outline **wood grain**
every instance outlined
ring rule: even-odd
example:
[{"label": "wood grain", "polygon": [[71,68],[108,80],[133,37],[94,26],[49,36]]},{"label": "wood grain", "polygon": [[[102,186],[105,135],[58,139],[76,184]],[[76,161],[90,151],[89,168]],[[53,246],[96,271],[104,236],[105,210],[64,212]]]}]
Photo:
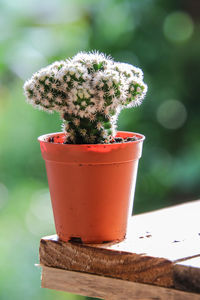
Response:
[{"label": "wood grain", "polygon": [[176,287],[176,288],[184,290],[189,290],[196,293],[200,293],[200,257],[195,257],[195,258],[184,261],[177,263],[174,267],[174,283]]},{"label": "wood grain", "polygon": [[128,281],[155,285],[164,287],[173,288],[196,292],[200,293],[200,282],[199,265],[194,266],[194,259],[199,262],[200,256],[200,220],[199,216],[200,206],[200,201],[195,201],[190,203],[132,217],[129,222],[129,226],[127,236],[125,240],[117,244],[103,244],[93,245],[74,243],[68,243],[60,241],[56,235],[42,238],[40,242],[40,264],[44,266],[105,276],[105,277],[116,278]]},{"label": "wood grain", "polygon": [[72,243],[67,243],[57,240],[57,236],[53,238],[42,238],[40,245],[40,264],[47,266],[55,267],[68,270],[78,271],[96,274],[138,282],[156,284],[162,286],[172,286],[172,263],[166,259],[150,257],[151,256],[139,255],[134,253],[130,253],[91,246]]},{"label": "wood grain", "polygon": [[42,288],[48,288],[74,293],[85,296],[95,297],[103,299],[112,300],[154,300],[200,300],[200,295],[179,291],[174,290],[166,288],[131,282],[118,279],[109,278],[101,276],[84,273],[69,271],[53,268],[42,266]]}]

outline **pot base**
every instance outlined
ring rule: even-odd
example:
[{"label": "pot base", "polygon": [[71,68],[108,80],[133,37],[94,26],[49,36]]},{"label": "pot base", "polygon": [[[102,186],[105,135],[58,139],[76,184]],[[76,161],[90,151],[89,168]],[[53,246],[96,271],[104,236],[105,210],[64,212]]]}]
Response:
[{"label": "pot base", "polygon": [[86,239],[83,240],[79,237],[71,237],[63,239],[59,238],[61,241],[74,243],[81,244],[113,244],[121,242],[125,239],[125,235],[122,239],[118,238],[114,240],[101,241],[103,240],[101,239],[94,239],[90,240]]}]

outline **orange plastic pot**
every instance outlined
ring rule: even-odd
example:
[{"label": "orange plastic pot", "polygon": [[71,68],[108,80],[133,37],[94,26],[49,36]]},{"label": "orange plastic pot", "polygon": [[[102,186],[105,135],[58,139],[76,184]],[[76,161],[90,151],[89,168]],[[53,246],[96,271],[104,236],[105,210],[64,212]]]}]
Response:
[{"label": "orange plastic pot", "polygon": [[84,243],[100,243],[110,241],[118,241],[123,240],[126,234],[127,222],[132,210],[139,157],[141,157],[143,141],[145,137],[143,135],[129,132],[118,132],[117,136],[124,137],[122,138],[136,136],[140,139],[136,141],[124,143],[84,145],[74,145],[48,142],[50,136],[60,139],[64,137],[64,133],[57,133],[45,135],[38,138],[41,148],[42,155],[45,161],[50,192],[54,216],[56,231],[60,239],[66,241],[80,239]]}]

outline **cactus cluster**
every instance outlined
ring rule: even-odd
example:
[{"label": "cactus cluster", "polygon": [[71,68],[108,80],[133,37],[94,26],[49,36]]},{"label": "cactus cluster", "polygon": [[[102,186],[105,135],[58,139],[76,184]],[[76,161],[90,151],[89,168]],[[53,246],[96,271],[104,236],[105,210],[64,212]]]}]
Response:
[{"label": "cactus cluster", "polygon": [[80,52],[71,59],[56,62],[42,69],[34,74],[31,79],[25,82],[24,87],[25,94],[28,102],[39,108],[50,112],[55,111],[59,112],[63,120],[63,128],[66,133],[66,142],[76,144],[88,144],[107,143],[115,136],[116,130],[116,123],[119,112],[126,107],[132,107],[141,104],[147,91],[147,87],[143,81],[143,74],[140,69],[125,63],[114,62],[111,57],[106,57],[104,54],[96,52],[88,53]]}]

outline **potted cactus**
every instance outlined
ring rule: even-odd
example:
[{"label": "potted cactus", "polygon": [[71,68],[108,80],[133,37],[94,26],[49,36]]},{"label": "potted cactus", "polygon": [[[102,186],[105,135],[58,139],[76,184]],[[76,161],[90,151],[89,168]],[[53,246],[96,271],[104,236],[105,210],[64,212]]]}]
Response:
[{"label": "potted cactus", "polygon": [[55,222],[56,231],[60,239],[67,241],[80,241],[86,243],[100,243],[108,241],[120,241],[125,237],[128,217],[132,209],[137,171],[138,162],[142,152],[143,135],[130,132],[116,132],[116,124],[118,115],[123,108],[140,105],[145,96],[147,88],[143,81],[143,74],[141,70],[129,64],[114,62],[111,57],[107,57],[103,54],[98,52],[86,53],[80,52],[71,59],[56,62],[34,74],[31,79],[25,82],[24,89],[27,101],[37,108],[51,112],[56,111],[60,114],[63,121],[63,132],[47,134],[38,138],[40,143],[42,155],[45,161]]}]

